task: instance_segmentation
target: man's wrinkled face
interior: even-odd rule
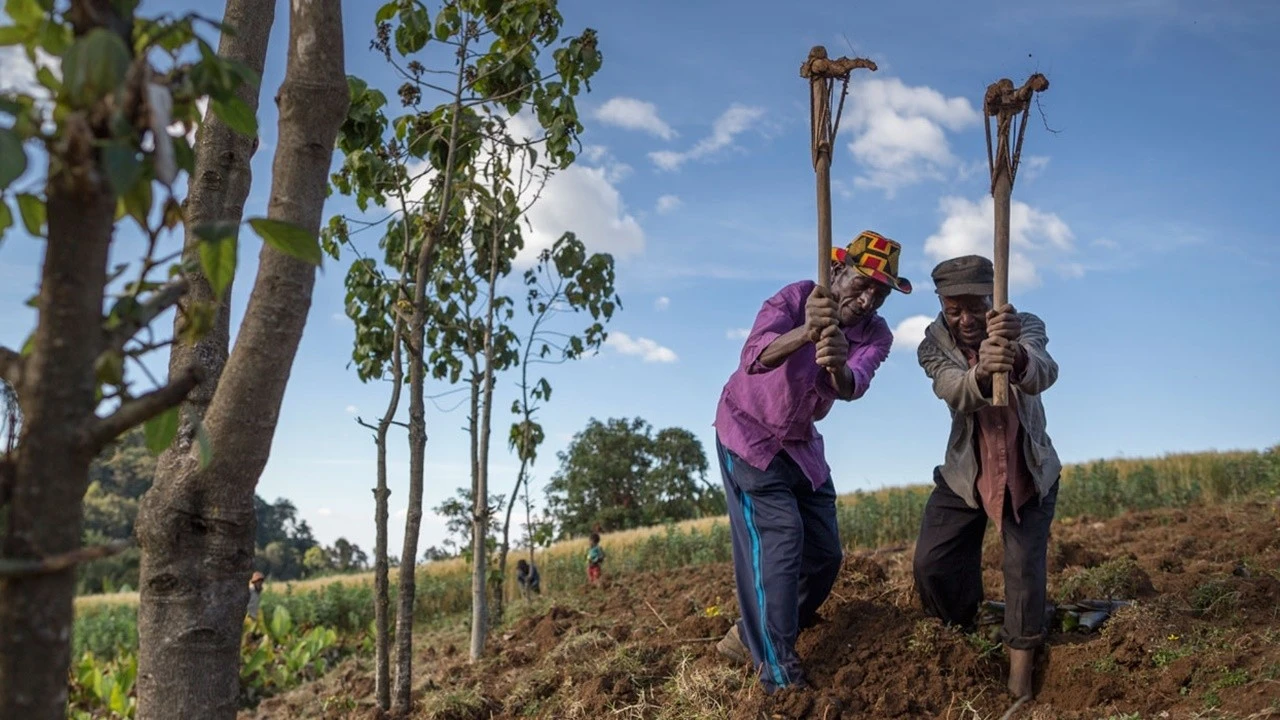
[[[867,315],[876,311],[883,305],[891,291],[889,286],[872,279],[843,264],[838,264],[833,267],[831,282],[831,290],[836,299],[839,309],[839,319],[842,327],[849,327]]]
[[[959,345],[969,348],[977,348],[986,337],[987,314],[992,308],[991,298],[987,296],[969,295],[941,297],[944,319],[953,337]]]

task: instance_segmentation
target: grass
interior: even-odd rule
[[[1057,595],[1063,601],[1076,601],[1086,598],[1102,599],[1113,598],[1133,598],[1144,584],[1151,582],[1133,557],[1123,556],[1106,562],[1092,568],[1073,568],[1059,583]]]

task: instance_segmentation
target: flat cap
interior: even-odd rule
[[[990,259],[977,255],[968,255],[950,259],[938,264],[931,273],[937,294],[943,296],[975,295],[984,296],[993,294],[994,284],[994,267]]]

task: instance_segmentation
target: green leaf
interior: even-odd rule
[[[10,184],[19,178],[27,168],[27,157],[21,139],[10,129],[0,127],[0,191],[8,188]]]
[[[269,245],[279,251],[314,265],[319,265],[323,259],[318,237],[310,232],[291,223],[267,218],[256,218],[249,221],[250,226]]]
[[[257,135],[257,120],[251,108],[244,101],[237,97],[232,97],[224,101],[215,99],[211,103],[213,111],[218,118],[234,131],[242,135],[253,137]]]
[[[131,60],[128,48],[117,34],[103,28],[95,28],[72,44],[61,57],[66,100],[75,108],[87,107],[103,97],[120,89]]]
[[[130,145],[123,143],[113,143],[103,148],[103,161],[109,182],[118,196],[127,196],[141,178],[143,167],[134,150]]]
[[[41,66],[37,71],[37,78],[41,85],[56,93],[60,91],[62,87],[62,82],[53,72],[48,66]]]
[[[151,182],[137,182],[122,198],[125,209],[130,216],[138,223],[141,228],[150,230],[148,218],[153,203],[152,186]]]
[[[233,235],[215,240],[202,242],[199,247],[199,253],[202,271],[209,282],[216,296],[220,299],[226,289],[231,283],[234,277],[237,261],[237,238]]]
[[[32,26],[40,22],[45,14],[37,0],[6,0],[4,8],[6,13],[16,24],[24,26]]]
[[[375,23],[380,23],[388,21],[394,16],[399,5],[398,0],[393,0],[383,5],[378,11],[375,16]]]
[[[176,435],[179,427],[180,413],[179,407],[175,406],[144,423],[144,433],[146,445],[152,454],[158,455],[170,446]]]
[[[75,40],[70,26],[54,22],[40,22],[36,34],[36,44],[50,54],[59,57],[63,55]]]
[[[3,241],[3,236],[7,229],[12,226],[14,221],[11,210],[6,202],[0,197],[0,241]]]
[[[44,201],[31,193],[21,193],[17,195],[17,200],[20,214],[27,232],[33,236],[43,237],[47,213]]]
[[[23,28],[16,26],[5,26],[0,28],[0,47],[5,46],[24,44],[26,40],[27,33]]]

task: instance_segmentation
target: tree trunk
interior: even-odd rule
[[[485,364],[482,372],[478,408],[473,391],[473,438],[476,427],[475,410],[479,410],[477,450],[473,503],[473,616],[470,655],[472,663],[482,657],[489,624],[487,601],[487,532],[489,524],[488,475],[492,404],[494,381],[494,363],[495,301],[500,239],[498,225],[493,230],[490,248],[484,343],[482,350]],[[501,596],[500,584],[496,595]]]
[[[38,302],[39,319],[33,352],[26,357],[17,392],[23,417],[11,482],[7,527],[1,552],[5,560],[34,560],[69,552],[80,547],[83,515],[82,502],[95,449],[83,440],[83,428],[96,411],[94,362],[103,345],[102,306],[116,202],[104,176],[89,159],[86,167],[75,164],[50,176],[47,193],[48,234]],[[31,720],[60,720],[65,719],[76,569],[74,565],[55,572],[19,574],[0,578],[0,718]],[[90,132],[82,122],[68,121],[69,132]]]
[[[209,405],[204,422],[214,451],[210,465],[199,470],[190,436],[179,437],[183,454],[174,471],[160,477],[142,500],[136,529],[143,553],[140,579],[138,720],[233,720],[237,713],[239,653],[249,574],[254,553],[254,489],[269,456],[284,392],[310,307],[317,268],[264,245],[259,258],[259,271],[238,336]],[[278,95],[279,137],[268,216],[317,233],[321,222],[334,143],[349,102],[344,70],[341,0],[312,0],[291,3],[288,66]],[[257,30],[246,14],[247,30]]]
[[[389,572],[387,554],[387,537],[389,513],[388,500],[390,494],[387,481],[387,442],[389,430],[399,406],[403,377],[403,369],[401,353],[401,324],[395,319],[396,325],[393,336],[392,373],[393,388],[386,412],[378,426],[376,439],[377,445],[377,486],[374,492],[376,503],[375,516],[376,530],[375,553],[375,605],[376,695],[378,707],[384,711],[390,710],[390,658],[388,637],[389,607]]]
[[[462,101],[465,76],[461,67],[457,75],[449,142],[444,168],[440,207],[429,234],[417,258],[410,333],[407,343],[410,353],[410,419],[409,423],[410,483],[404,540],[399,575],[396,627],[397,667],[394,689],[392,715],[406,718],[412,710],[412,642],[416,560],[420,531],[427,436],[425,420],[425,366],[426,288],[431,278],[435,247],[444,234],[451,205],[456,155],[455,150],[459,133]],[[459,52],[465,55],[467,44],[465,38]]]
[[[492,614],[494,627],[500,625],[505,615],[505,583],[507,563],[510,545],[510,539],[509,530],[514,506],[519,496],[520,489],[525,477],[527,461],[522,460],[515,487],[506,509],[498,560],[498,579],[496,585]]]

